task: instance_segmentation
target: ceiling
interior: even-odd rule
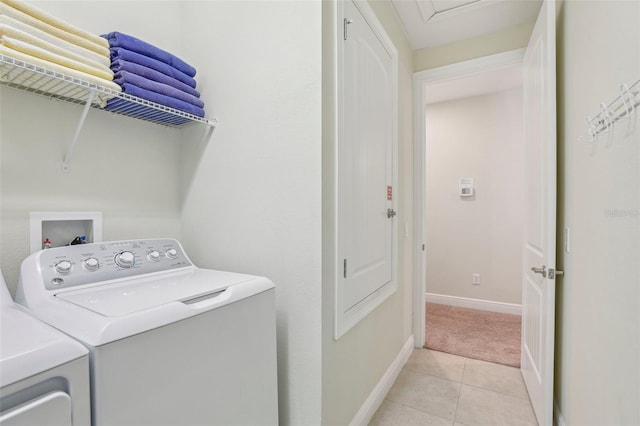
[[[390,0],[399,16],[413,49],[430,48],[472,38],[510,28],[529,22],[534,22],[543,0]]]

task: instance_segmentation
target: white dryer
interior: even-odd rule
[[[83,343],[90,350],[92,426],[145,425],[274,425],[278,424],[274,284],[266,278],[198,268],[192,264],[177,241],[172,239],[150,239],[86,244],[49,249],[33,254],[23,262],[16,300],[29,308],[34,315]]]
[[[90,425],[90,408],[89,359],[87,349],[79,343],[26,313],[23,307],[15,304],[12,299],[0,271],[0,426],[53,426]]]

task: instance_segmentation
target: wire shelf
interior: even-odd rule
[[[84,105],[89,101],[92,108],[130,117],[166,126],[179,128],[198,123],[213,127],[217,126],[217,120],[204,118],[139,98],[63,73],[8,56],[0,54],[0,83],[9,87],[36,94],[73,103]],[[108,99],[118,110],[111,110],[103,109]]]

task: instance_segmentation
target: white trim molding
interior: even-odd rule
[[[436,68],[426,70],[414,73],[414,82],[420,81],[428,84],[445,80],[458,78],[484,72],[503,68],[521,64],[524,57],[524,54],[526,49],[522,48],[465,61]],[[414,89],[418,87],[414,86]]]
[[[467,308],[486,311],[516,315],[521,316],[522,310],[522,306],[518,304],[490,301],[485,300],[461,297],[437,294],[429,293],[425,293],[425,301],[431,303]]]
[[[420,1],[416,2],[421,15],[421,17],[424,23],[431,23],[443,21],[448,19],[467,14],[492,5],[505,1],[506,0],[486,0],[484,1],[469,1],[465,4],[459,5],[446,10],[439,11],[434,7],[433,2],[425,1]]]
[[[334,186],[335,248],[335,256],[334,287],[335,291],[334,300],[334,339],[338,340],[360,321],[368,315],[393,294],[397,291],[398,283],[397,271],[398,257],[398,221],[392,221],[392,236],[391,281],[386,283],[353,306],[345,306],[344,287],[344,279],[338,271],[342,271],[341,241],[339,225],[340,214],[339,191],[340,179],[339,172],[340,162],[338,146],[344,141],[344,122],[343,113],[345,109],[343,97],[344,91],[344,49],[341,36],[343,29],[341,23],[345,20],[344,2],[338,2],[335,10],[337,27],[336,64],[334,71],[336,84],[334,88],[335,94],[336,146],[334,150],[334,164],[336,165]],[[397,49],[380,21],[368,2],[364,0],[351,0],[390,57],[391,61],[391,104],[392,112],[391,116],[392,154],[393,174],[391,183],[393,188],[398,188],[398,79],[399,59]],[[397,198],[393,197],[393,209],[397,211]]]
[[[396,357],[353,418],[349,424],[352,426],[363,426],[368,424],[371,420],[380,406],[404,366],[413,352],[414,346],[414,341],[413,336],[410,336]]]

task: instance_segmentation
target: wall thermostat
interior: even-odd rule
[[[461,178],[459,181],[459,195],[462,197],[468,197],[473,196],[474,192],[474,182],[473,178]]]

